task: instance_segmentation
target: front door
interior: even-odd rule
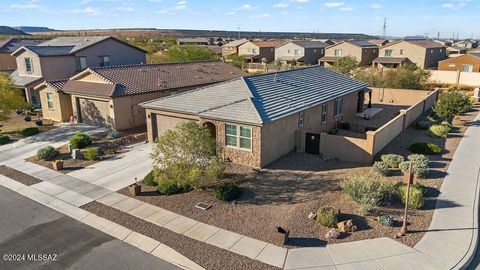
[[[315,154],[315,155],[319,155],[320,151],[319,152],[320,142],[320,134],[306,133],[305,150],[306,153]]]

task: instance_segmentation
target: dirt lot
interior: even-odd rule
[[[384,207],[378,207],[369,215],[363,216],[356,205],[342,192],[338,185],[339,181],[366,168],[338,161],[325,161],[318,157],[306,154],[293,153],[279,160],[267,168],[257,172],[241,166],[230,166],[226,181],[238,180],[245,191],[243,196],[235,203],[220,202],[213,197],[211,190],[197,190],[184,194],[160,197],[153,187],[143,186],[142,194],[137,198],[194,219],[271,243],[275,225],[291,230],[289,247],[305,247],[326,245],[324,234],[329,230],[320,226],[313,220],[308,219],[308,214],[315,211],[320,207],[333,207],[341,210],[344,219],[353,219],[360,230],[350,235],[345,235],[340,239],[328,240],[329,243],[346,242],[379,237],[394,237],[401,225],[403,209],[399,203]],[[426,131],[408,128],[382,152],[406,155],[412,154],[406,149],[412,142],[433,141],[446,149],[441,155],[430,157],[432,170],[428,178],[420,180],[420,183],[428,187],[426,202],[422,209],[410,211],[409,221],[411,233],[405,238],[397,240],[412,247],[420,240],[430,223],[439,189],[450,160],[468,123],[479,112],[476,111],[461,117],[463,121],[454,121],[455,126],[454,133],[450,134],[447,139],[435,139],[428,137]],[[374,219],[381,214],[388,214],[394,218],[397,227],[389,228],[381,225]],[[193,206],[199,202],[204,202],[214,205],[210,210],[202,211]],[[396,182],[403,180],[401,174],[397,172],[392,176],[388,177],[389,181]],[[123,189],[121,193],[127,194],[129,190]]]

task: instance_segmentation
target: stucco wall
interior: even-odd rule
[[[296,60],[303,57],[303,62],[308,65],[316,65],[319,58],[323,57],[324,53],[324,48],[304,48],[294,43],[288,43],[284,45],[276,48],[275,49],[275,60],[283,59],[281,58],[286,57],[292,57]],[[300,53],[297,55],[294,54],[295,50],[296,49],[300,50]],[[290,54],[288,51],[290,48]]]
[[[238,55],[257,55],[260,53],[260,49],[258,46],[251,42],[246,42],[238,47]],[[252,49],[256,49],[256,54],[252,53]]]
[[[480,72],[463,72],[457,71],[435,70],[430,71],[432,75],[428,81],[435,83],[452,84],[457,84],[476,87],[480,87]]]
[[[476,57],[471,55],[466,54],[457,57],[449,58],[445,60],[439,62],[438,69],[439,70],[457,71],[461,71],[464,65],[468,64],[473,65],[473,72],[480,72],[480,57]]]
[[[38,91],[41,100],[43,117],[54,121],[63,122],[69,121],[70,116],[73,114],[71,98],[70,95],[58,92],[50,87],[46,87]],[[48,108],[47,93],[52,94],[53,100],[53,108]]]
[[[325,49],[325,56],[335,56],[335,50],[340,49],[342,50],[342,57],[348,56],[352,56],[356,58],[357,61],[361,61],[362,53],[362,48],[359,47],[351,44],[347,42],[342,42],[344,43],[341,43]]]
[[[362,55],[361,59],[356,59],[359,61],[359,65],[362,66],[368,66],[372,65],[372,61],[379,56],[379,48],[375,47],[373,48],[362,48]]]
[[[406,122],[404,123],[405,127],[407,127],[415,121],[418,117],[422,115],[424,111],[425,101],[426,100],[421,100],[416,104],[405,110],[406,115],[404,121]]]
[[[42,57],[40,58],[42,69],[42,76],[47,80],[53,80],[64,79],[68,78],[72,76],[76,73],[75,66],[75,58],[72,56],[57,56],[53,57]]]
[[[22,53],[16,57],[16,62],[18,73],[21,76],[42,76],[42,71],[39,57],[35,54],[34,53],[27,50]],[[32,65],[33,69],[30,73],[26,71],[25,58],[30,58],[32,62]]]
[[[370,164],[372,161],[372,155],[368,151],[367,140],[356,138],[341,136],[332,135],[325,133],[321,133],[320,140],[320,153],[322,153],[323,158],[332,158],[344,161],[353,162],[363,164]]]
[[[406,57],[412,62],[418,66],[423,69],[433,68],[437,66],[438,61],[446,59],[446,48],[435,48],[429,49],[404,41],[402,41],[397,43],[389,45],[385,47],[380,49],[379,57],[385,57],[385,50],[392,50],[391,57]],[[403,54],[401,53],[403,49]],[[433,53],[430,51],[433,50]]]
[[[0,53],[0,71],[7,71],[14,70],[17,68],[16,61],[15,57],[10,55],[10,53]]]
[[[372,102],[377,103],[393,103],[397,105],[406,105],[410,106],[416,103],[420,100],[428,96],[433,91],[423,90],[400,89],[382,88],[370,88],[372,91]],[[368,94],[367,99],[368,101]]]
[[[87,66],[92,67],[96,67],[100,66],[100,61],[99,56],[109,56],[110,66],[119,65],[125,65],[146,63],[146,53],[127,45],[113,39],[108,39],[104,41],[99,43],[98,43],[76,53],[75,54],[76,57],[81,56],[87,56]]]

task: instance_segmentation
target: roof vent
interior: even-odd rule
[[[274,76],[273,81],[276,82],[277,82],[277,73],[275,73]]]

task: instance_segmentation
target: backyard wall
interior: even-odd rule
[[[453,84],[457,84],[476,87],[480,87],[480,72],[468,72],[454,71],[436,70],[432,70],[431,73],[432,74],[429,81],[434,83]]]
[[[410,106],[415,104],[432,93],[432,91],[426,90],[399,89],[383,88],[370,88],[372,91],[372,103],[391,103],[397,105],[405,105]],[[368,100],[368,95],[366,95],[366,99]]]
[[[363,139],[348,137],[332,135],[325,133],[320,133],[320,153],[322,153],[324,157],[333,158],[344,161],[347,161],[356,163],[367,164],[371,162],[371,153],[368,153],[367,140]]]

